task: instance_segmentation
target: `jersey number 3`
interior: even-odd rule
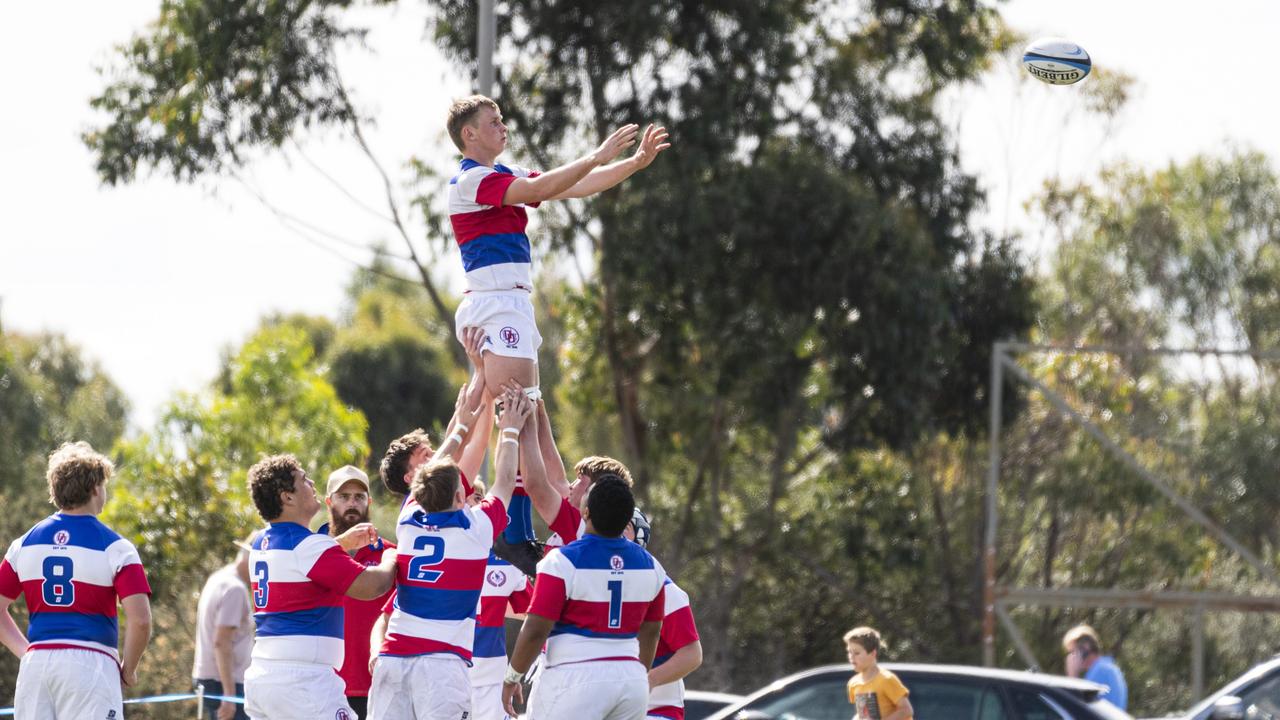
[[[74,604],[73,563],[72,558],[59,556],[45,557],[42,568],[43,573],[42,594],[44,604],[52,606],[68,606]]]
[[[443,538],[435,536],[420,536],[413,543],[414,550],[427,550],[425,554],[413,557],[408,564],[407,575],[409,580],[430,583],[434,583],[443,575],[442,571],[428,569],[432,566],[438,565],[443,561],[445,553],[445,543]]]
[[[259,562],[254,565],[253,572],[254,589],[253,596],[255,608],[262,609],[266,607],[269,595],[268,566],[268,562]]]

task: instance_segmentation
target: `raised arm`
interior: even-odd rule
[[[554,198],[574,187],[595,168],[609,162],[624,149],[634,143],[638,130],[638,125],[628,124],[617,129],[598,146],[595,151],[572,162],[532,178],[518,178],[507,187],[502,201],[503,205],[533,204]]]
[[[466,439],[477,426],[484,413],[485,405],[483,373],[479,373],[478,377],[472,377],[472,382],[461,389],[455,405],[455,411],[447,427],[445,438],[437,448],[431,459],[433,461],[448,457],[458,462],[466,445]],[[478,392],[472,389],[478,387]]]
[[[126,616],[124,645],[121,660],[122,664],[121,676],[126,687],[137,684],[137,669],[143,653],[150,639],[152,627],[152,618],[148,594],[136,593],[120,600]]]
[[[485,329],[478,327],[464,328],[464,348],[477,377],[472,377],[472,384],[468,389],[468,402],[473,408],[475,399],[473,389],[479,381],[481,392],[480,400],[483,404],[483,411],[467,435],[460,457],[457,462],[462,474],[474,482],[477,478],[490,444],[494,422],[494,413],[491,391],[484,384],[484,362],[482,349],[485,336]]]
[[[651,123],[647,128],[640,145],[631,157],[594,169],[567,190],[548,198],[552,200],[587,197],[612,188],[649,165],[659,153],[670,147],[669,136],[665,127],[656,127]]]
[[[535,436],[522,435],[520,439],[521,449],[521,457],[524,463],[525,481],[525,490],[534,509],[547,525],[552,525],[561,509],[562,499],[568,496],[567,484],[561,481],[564,486],[563,494],[549,482],[545,453],[541,452],[542,431],[540,422]],[[504,393],[524,395],[523,389],[515,382],[507,382],[503,387]],[[558,464],[560,475],[564,472],[562,463],[557,452],[553,449],[555,458],[552,464],[552,473]],[[539,448],[533,448],[536,443]]]
[[[488,495],[499,499],[505,507],[509,507],[515,484],[515,478],[522,439],[522,431],[533,410],[533,404],[523,392],[505,391],[503,397],[503,411],[500,421],[499,441],[495,457],[495,466],[494,479]]]
[[[545,403],[540,399],[537,404],[537,417],[538,445],[548,484],[554,491],[562,497],[569,497],[569,485],[564,464],[555,441]]]

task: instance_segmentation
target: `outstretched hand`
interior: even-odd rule
[[[534,409],[533,403],[517,384],[514,389],[504,385],[504,392],[502,397],[503,411],[499,422],[502,430],[513,429],[518,431],[523,428]]]
[[[649,124],[645,132],[641,142],[633,157],[640,169],[648,167],[660,152],[670,147],[669,134],[665,127]]]
[[[471,326],[463,329],[463,344],[465,352],[473,367],[479,369],[483,367],[483,346],[488,336],[484,328],[475,326]]]
[[[635,142],[639,126],[635,124],[627,124],[617,129],[599,145],[593,156],[597,165],[603,165],[610,162],[623,150]]]

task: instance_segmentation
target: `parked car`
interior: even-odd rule
[[[704,720],[719,710],[742,700],[742,696],[728,693],[686,690],[684,698],[684,714],[685,720]]]
[[[895,673],[907,687],[918,720],[1132,720],[1131,716],[1101,699],[1106,691],[1105,686],[1082,680],[1050,675],[967,666],[885,663],[883,667]],[[778,680],[711,716],[708,720],[849,720],[853,711],[847,694],[847,682],[853,673],[849,665],[830,665],[807,670]]]
[[[1186,712],[1167,716],[1176,720],[1280,720],[1280,655],[1255,666],[1236,679],[1231,681]]]

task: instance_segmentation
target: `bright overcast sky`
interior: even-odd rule
[[[156,14],[157,0],[113,0],[106,2],[25,2],[0,4],[0,57],[8,99],[0,123],[0,320],[7,331],[62,331],[104,367],[132,400],[134,427],[150,425],[160,405],[177,390],[198,390],[213,376],[221,348],[239,342],[264,313],[280,311],[335,315],[353,265],[332,252],[362,261],[368,254],[333,242],[327,251],[296,235],[234,180],[180,187],[162,176],[117,189],[100,187],[79,134],[95,121],[87,101],[103,84],[92,68]],[[1030,253],[1044,252],[1033,229],[1026,228],[1021,206],[1047,176],[1089,177],[1104,163],[1124,158],[1150,167],[1235,145],[1259,149],[1280,159],[1280,135],[1274,131],[1280,100],[1265,72],[1275,29],[1280,26],[1280,2],[1232,0],[1209,3],[1126,3],[1080,0],[1069,7],[1037,0],[1015,0],[1000,6],[1010,25],[1031,37],[1060,34],[1084,45],[1097,66],[1127,71],[1138,79],[1136,97],[1108,136],[1096,120],[1079,111],[1077,90],[1022,81],[1016,68],[1000,68],[979,85],[949,98],[944,105],[957,128],[965,167],[979,175],[991,198],[980,221],[993,229],[1025,230]],[[370,138],[383,162],[402,180],[401,162],[413,154],[443,158],[440,126],[447,99],[466,91],[469,80],[449,71],[424,35],[423,3],[403,1],[398,8],[367,11],[375,55],[349,54],[344,65],[360,105],[379,118]],[[356,244],[382,240],[395,251],[401,248],[389,227],[341,195],[295,152],[289,162],[273,159],[248,170],[246,180],[277,206]],[[309,142],[305,154],[379,210],[378,181],[367,164],[337,137]]]

